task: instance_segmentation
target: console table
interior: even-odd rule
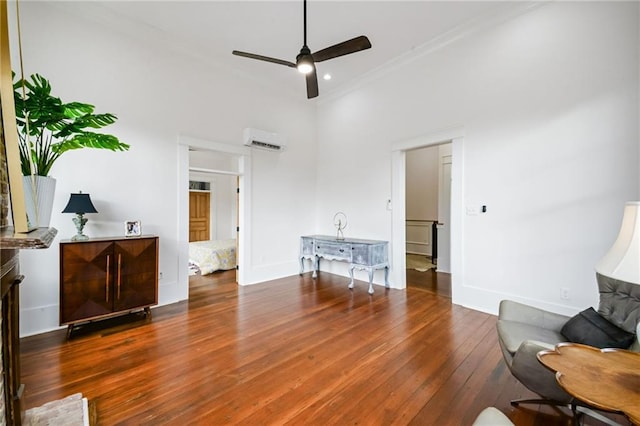
[[[375,269],[385,269],[385,287],[389,288],[388,277],[389,273],[388,250],[388,242],[384,241],[360,239],[339,239],[335,237],[323,235],[313,235],[309,236],[302,236],[300,242],[300,274],[304,273],[304,259],[312,259],[313,272],[312,277],[316,279],[319,268],[320,258],[339,261],[348,262],[350,279],[349,289],[353,289],[354,285],[353,269],[368,270],[369,284],[368,294],[374,294],[372,282]]]

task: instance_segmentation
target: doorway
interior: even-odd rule
[[[400,141],[391,145],[391,170],[392,174],[391,197],[392,224],[391,249],[391,279],[395,288],[403,289],[407,287],[406,267],[406,156],[408,151],[420,148],[447,143],[451,143],[451,161],[450,168],[451,200],[449,204],[450,212],[450,246],[448,251],[450,256],[450,271],[452,303],[457,303],[458,295],[462,296],[464,289],[460,281],[464,275],[462,243],[464,238],[462,209],[463,201],[463,151],[464,127],[460,126],[446,129],[412,139]]]
[[[235,239],[235,261],[238,267],[233,270],[228,270],[226,274],[232,274],[239,286],[248,283],[247,267],[250,263],[248,245],[250,238],[251,152],[247,147],[204,140],[184,136],[180,136],[178,143],[178,165],[179,169],[178,192],[178,231],[179,261],[177,290],[181,296],[181,300],[187,300],[189,296],[189,200],[190,194],[189,181],[194,177],[211,183],[209,232],[211,239]],[[226,202],[218,203],[215,193],[226,192]]]
[[[405,222],[406,254],[406,284],[410,286],[430,291],[445,297],[451,297],[450,262],[450,227],[451,173],[451,142],[408,150],[406,151],[405,190],[406,194],[405,201],[406,218]]]
[[[207,283],[214,284],[218,275],[231,270],[236,278],[238,243],[237,237],[238,223],[238,181],[237,172],[233,171],[233,166],[237,161],[235,156],[212,151],[206,151],[192,148],[189,153],[189,292],[191,297],[194,281],[200,287]]]

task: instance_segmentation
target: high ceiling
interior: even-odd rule
[[[295,69],[232,55],[234,49],[282,59],[293,62],[303,43],[303,0],[275,1],[237,1],[113,1],[91,2],[85,5],[96,18],[123,32],[159,43],[163,46],[182,50],[198,57],[212,65],[257,78],[262,84],[272,85],[293,95],[306,99],[305,80]],[[320,94],[319,98],[348,87],[371,72],[383,69],[399,58],[405,58],[438,41],[462,32],[469,27],[518,7],[515,2],[453,1],[346,1],[310,0],[307,5],[307,43],[313,52],[360,35],[367,35],[372,44],[371,49],[317,64]],[[322,80],[325,73],[331,74],[331,80]]]

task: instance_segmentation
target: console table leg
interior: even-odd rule
[[[312,278],[314,278],[314,280],[317,276],[317,272],[319,269],[319,257],[316,256],[312,261],[313,265],[313,269]]]
[[[299,275],[302,275],[304,271],[304,257],[301,257],[300,260],[300,270]]]
[[[374,291],[372,283],[373,280],[374,270],[373,268],[368,268],[369,286],[368,293],[371,295],[373,295]]]
[[[389,267],[388,265],[384,267],[385,271],[385,286],[386,288],[390,288],[390,285],[388,280],[389,274]]]
[[[354,266],[350,266],[349,271],[350,279],[350,283],[348,286],[349,289],[353,289],[354,287],[354,276],[353,274]]]

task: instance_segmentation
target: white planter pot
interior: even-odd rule
[[[36,176],[23,176],[23,183],[25,195],[25,202],[30,222],[35,222],[37,227],[49,227],[52,211],[55,192],[56,180],[50,177]]]

